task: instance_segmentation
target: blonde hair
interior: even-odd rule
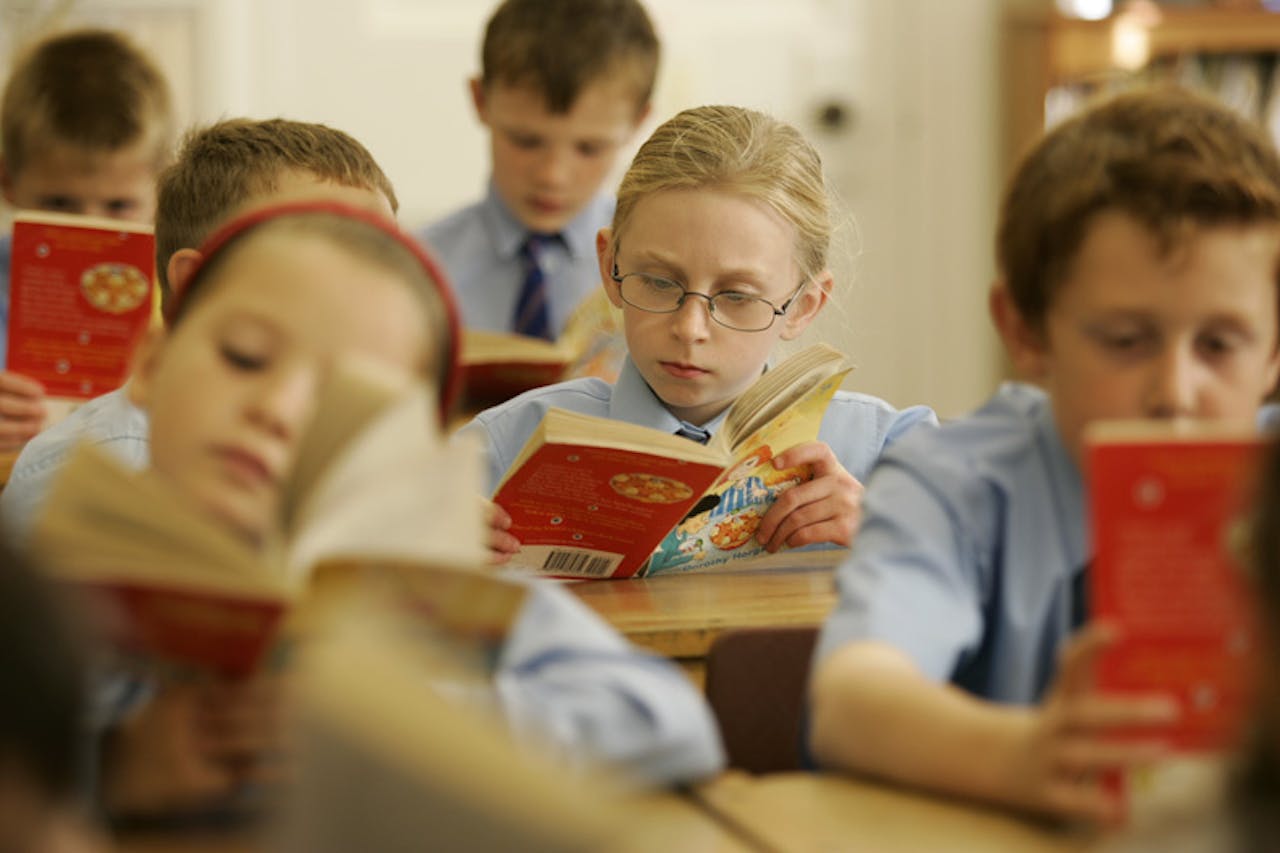
[[[137,144],[150,145],[154,168],[158,170],[167,158],[173,137],[170,91],[165,79],[151,59],[121,34],[107,30],[87,29],[57,34],[35,44],[16,62],[0,103],[0,141],[9,173],[17,174],[52,144],[75,146],[88,160]]]
[[[795,127],[758,111],[733,106],[705,106],[684,110],[657,128],[639,149],[619,187],[611,234],[615,246],[641,198],[668,190],[721,189],[764,203],[796,229],[796,261],[806,279],[825,270],[834,227],[833,206],[817,151]]]

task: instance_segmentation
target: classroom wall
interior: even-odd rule
[[[646,0],[663,37],[665,54],[649,129],[682,107],[713,101],[763,108],[799,125],[821,149],[828,172],[849,214],[835,248],[841,292],[812,335],[848,350],[858,366],[848,386],[885,397],[898,405],[927,401],[945,415],[962,413],[987,395],[999,376],[996,346],[985,313],[985,292],[991,278],[998,146],[998,0]],[[67,17],[127,28],[158,55],[176,83],[183,119],[279,115],[329,123],[353,133],[368,145],[398,187],[403,224],[416,226],[478,196],[487,180],[486,140],[471,113],[464,80],[478,69],[478,38],[491,4],[477,0],[84,0],[63,3]],[[834,130],[818,118],[828,107],[837,107],[848,119]]]

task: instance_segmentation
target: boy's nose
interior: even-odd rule
[[[252,398],[248,415],[253,423],[278,438],[288,440],[296,438],[306,424],[315,405],[318,379],[314,371],[307,369],[295,369],[264,376]]]
[[[1144,405],[1145,415],[1152,418],[1171,418],[1194,415],[1196,410],[1197,388],[1201,367],[1190,348],[1172,346],[1160,357],[1153,372]]]
[[[557,187],[567,183],[572,167],[571,156],[568,152],[552,145],[542,155],[537,164],[535,174],[540,183],[548,186]]]

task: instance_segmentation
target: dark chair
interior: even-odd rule
[[[718,636],[708,651],[705,688],[707,697],[720,726],[730,767],[754,773],[765,773],[801,769],[801,729],[810,659],[817,635],[816,627],[734,629]]]

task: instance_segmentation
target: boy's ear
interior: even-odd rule
[[[647,101],[639,106],[634,119],[633,132],[641,126],[651,113],[652,107],[651,102]]]
[[[486,102],[486,94],[483,80],[479,76],[468,79],[468,84],[471,100],[478,119],[481,123],[487,125]]]
[[[782,320],[784,325],[780,337],[784,340],[792,340],[799,336],[816,317],[828,300],[834,284],[833,274],[828,270],[824,270],[812,278],[809,284],[794,298]]]
[[[167,339],[167,330],[153,327],[148,330],[135,349],[131,360],[129,380],[126,386],[126,394],[131,403],[142,409],[148,408],[154,378],[163,348]]]
[[[602,285],[612,305],[621,310],[623,303],[621,299],[617,283],[612,280],[612,274],[615,261],[611,230],[603,227],[598,233],[596,239],[596,249]]]
[[[172,299],[175,298],[185,290],[191,275],[203,259],[202,253],[196,249],[182,248],[174,252],[170,257],[166,266],[166,272]]]
[[[989,312],[1017,374],[1024,379],[1037,380],[1043,378],[1046,368],[1047,341],[1042,331],[1034,329],[1026,320],[1015,305],[1004,280],[999,278],[991,287],[989,294]]]

